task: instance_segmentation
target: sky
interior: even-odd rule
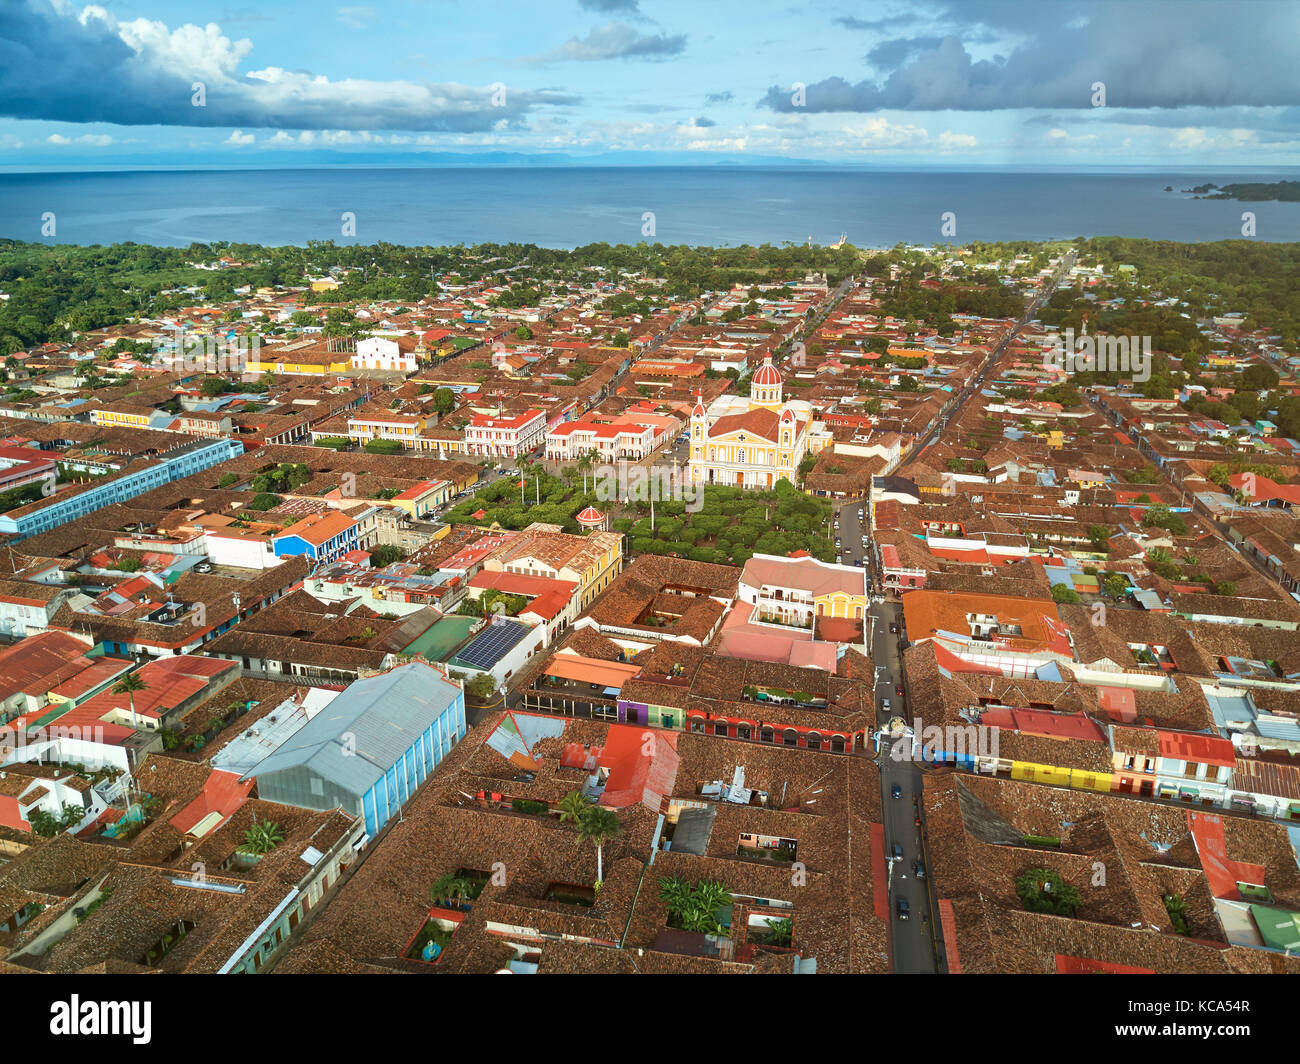
[[[91,5],[60,0],[0,0],[0,168],[30,170],[156,166],[207,168],[427,161],[430,153],[554,155],[599,161],[741,162],[810,161],[835,165],[1054,168],[1290,167],[1300,159],[1300,4],[1282,0],[898,0],[796,4],[781,0],[347,0],[113,0]]]

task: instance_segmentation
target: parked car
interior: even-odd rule
[[[890,624],[890,630],[891,634],[898,634],[899,630],[897,624]]]
[[[900,785],[894,784],[891,791],[892,798],[896,799],[900,799],[902,795],[902,790]]]
[[[208,562],[199,562],[195,567],[195,571],[198,573],[208,573],[212,572],[212,565]]]
[[[925,879],[925,870],[923,862],[920,860],[915,860],[912,866],[914,875],[916,879],[921,880]]]
[[[891,711],[891,703],[889,698],[883,698],[881,701],[881,711],[887,713]]]
[[[910,913],[910,909],[909,904],[906,898],[900,897],[897,900],[897,917],[901,920],[908,920]]]
[[[896,842],[892,844],[891,855],[894,859],[899,860],[903,859],[903,850],[900,843]]]
[[[900,699],[904,697],[904,689],[902,685],[897,685],[896,690],[897,695]]]

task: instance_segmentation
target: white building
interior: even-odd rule
[[[467,452],[472,455],[502,458],[519,458],[541,445],[545,437],[546,417],[541,410],[531,409],[512,417],[494,417],[476,414],[463,432]]]
[[[393,339],[381,337],[370,337],[357,342],[356,350],[351,359],[352,369],[382,370],[406,372],[415,372],[419,366],[414,352],[416,343],[410,338]]]

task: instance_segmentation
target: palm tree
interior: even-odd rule
[[[590,801],[578,791],[571,791],[558,803],[556,808],[559,814],[560,823],[571,821],[578,824],[583,814],[591,805]]]
[[[448,873],[442,877],[431,886],[431,899],[435,904],[441,901],[449,901],[456,905],[471,894],[474,885],[468,877],[454,873]]]
[[[278,824],[268,821],[261,821],[254,824],[245,831],[243,850],[254,854],[263,855],[270,852],[283,841],[285,837]]]
[[[128,673],[119,680],[113,689],[114,693],[124,693],[129,695],[132,726],[137,727],[136,714],[134,703],[134,693],[148,689],[148,684],[135,673]]]
[[[621,833],[621,825],[616,815],[610,810],[597,805],[591,805],[581,813],[578,821],[580,838],[591,841],[597,848],[598,869],[596,881],[599,885],[603,880],[603,846],[605,842]]]

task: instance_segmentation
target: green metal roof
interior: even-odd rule
[[[1300,950],[1300,915],[1283,909],[1251,904],[1250,911],[1265,944],[1271,948],[1283,950]]]

